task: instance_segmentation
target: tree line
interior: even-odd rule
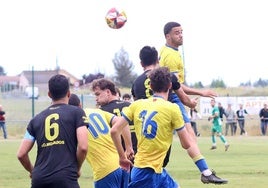
[[[115,54],[114,59],[112,60],[115,70],[115,75],[111,77],[115,83],[122,87],[131,87],[133,82],[137,78],[137,74],[133,72],[134,66],[133,62],[129,59],[129,56],[127,52],[122,48],[116,53]],[[223,80],[221,79],[212,79],[212,80],[209,86],[204,86],[201,81],[191,84],[186,84],[192,87],[197,88],[203,88],[207,87],[212,88],[226,88],[227,86]],[[249,81],[240,84],[239,86],[244,86],[263,87],[267,87],[268,85],[268,80],[265,80],[261,78],[259,78],[259,80],[253,83]],[[95,74],[89,74],[88,76],[84,75],[84,77],[91,81],[95,77],[97,77],[101,74],[99,73]],[[106,75],[102,74],[102,78]]]
[[[113,80],[118,86],[125,87],[131,87],[133,82],[139,76],[132,70],[134,70],[134,66],[133,62],[129,59],[129,55],[127,51],[123,48],[122,48],[117,52],[116,52],[112,61],[115,70],[115,74],[107,76]],[[209,86],[205,86],[199,81],[192,84],[185,84],[192,87],[197,88],[203,88],[207,87],[212,88],[226,88],[227,86],[223,80],[221,79],[212,79],[212,80]],[[100,72],[96,73],[83,74],[81,82],[80,84],[86,84],[90,83],[95,79],[102,78],[106,76],[106,75]],[[268,85],[268,80],[266,79],[267,80],[260,78],[256,82],[252,83],[249,81],[240,84],[239,86],[256,87],[267,87]],[[6,75],[4,69],[5,68],[0,65],[0,74],[1,76]]]

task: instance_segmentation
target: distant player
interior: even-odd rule
[[[211,99],[211,101],[212,111],[211,116],[209,116],[208,120],[212,120],[213,125],[211,130],[212,134],[212,145],[211,150],[213,150],[217,148],[216,145],[216,139],[215,137],[216,135],[220,137],[221,141],[224,143],[225,147],[225,151],[227,151],[230,145],[229,145],[224,136],[222,133],[222,121],[220,117],[220,113],[218,108],[215,104],[215,99]]]

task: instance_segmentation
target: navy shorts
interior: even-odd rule
[[[163,173],[155,173],[155,171],[151,168],[141,168],[133,167],[131,173],[131,180],[129,184],[129,188],[174,188],[180,187],[178,185],[167,172],[164,168],[162,172]]]
[[[189,118],[186,110],[185,107],[179,98],[176,93],[171,93],[169,97],[169,101],[173,103],[176,103],[179,107],[180,109],[185,123],[190,123],[190,119]]]
[[[94,183],[94,187],[97,188],[118,188],[120,184],[121,185],[120,188],[126,188],[128,187],[129,177],[129,173],[121,168],[118,168],[118,169],[109,174],[103,178],[95,182]]]

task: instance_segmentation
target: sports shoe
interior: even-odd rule
[[[227,151],[230,145],[228,144],[226,145],[225,146],[225,151]]]
[[[227,184],[228,182],[228,180],[222,179],[216,176],[216,172],[214,171],[211,172],[213,173],[209,176],[206,176],[202,174],[201,177],[201,181],[205,184],[210,184],[208,183],[215,184]]]
[[[213,150],[217,148],[216,146],[213,146],[209,149]]]

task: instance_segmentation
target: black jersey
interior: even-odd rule
[[[77,174],[78,170],[76,153],[77,149],[77,142],[76,129],[82,126],[86,126],[88,122],[85,114],[84,110],[78,107],[70,105],[64,104],[57,104],[49,107],[34,117],[29,123],[27,129],[28,133],[33,137],[34,137],[37,143],[37,155],[35,165],[32,174],[32,183],[36,185],[49,185],[49,182],[64,182],[72,184],[73,187],[76,187],[77,178]],[[70,187],[69,185],[64,187]]]
[[[137,78],[134,82],[132,86],[131,93],[135,100],[141,99],[145,99],[151,97],[153,94],[153,92],[150,87],[150,79],[148,78],[148,74],[150,71],[151,70],[147,70]],[[175,75],[171,73],[172,90],[178,90],[180,87],[181,86],[178,79]],[[168,92],[171,93],[172,91]]]
[[[137,77],[132,86],[131,93],[134,99],[135,100],[140,99],[144,99],[148,98],[153,95],[153,92],[150,87],[150,79],[148,77],[148,72],[149,74],[150,70],[148,70],[144,72],[144,73]]]
[[[109,103],[100,107],[100,109],[104,110],[105,111],[115,114],[115,115],[120,116],[121,114],[122,109],[125,107],[129,106],[130,104],[129,102],[118,100],[114,100]]]
[[[130,103],[126,101],[114,100],[109,103],[105,105],[101,106],[100,110],[101,109],[108,112],[112,113],[118,116],[121,116],[121,112],[124,107],[128,107],[131,103]],[[137,150],[137,140],[134,128],[134,126],[133,122],[131,122],[129,123],[131,134],[131,135],[132,144],[133,148],[135,154]],[[124,143],[123,141],[123,145],[124,147]]]

